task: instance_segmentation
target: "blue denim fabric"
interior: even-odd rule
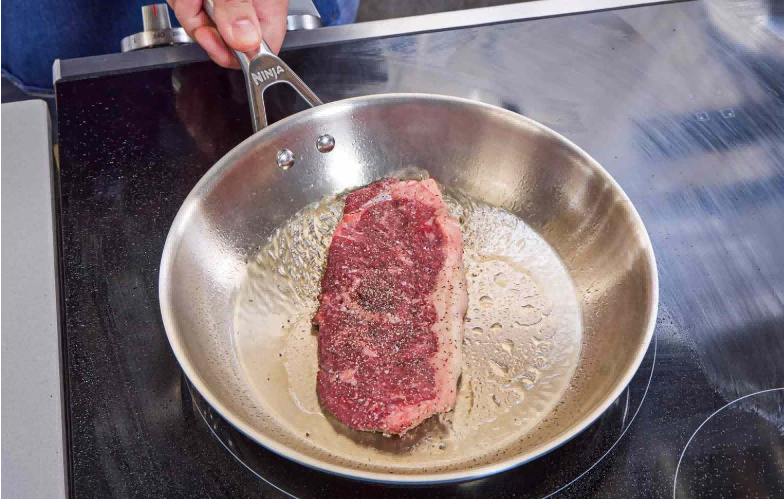
[[[312,0],[321,16],[323,26],[330,26],[355,23],[356,16],[360,0]]]
[[[55,59],[66,59],[120,52],[120,39],[141,30],[141,7],[154,2],[150,0],[34,0],[5,0],[2,4],[0,54],[3,75],[28,92],[34,94],[46,94],[52,91],[52,66]],[[322,16],[324,26],[354,22],[359,0],[315,0],[316,6]],[[172,23],[178,24],[172,12]]]

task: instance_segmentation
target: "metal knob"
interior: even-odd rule
[[[294,31],[315,29],[321,27],[321,17],[309,14],[296,14],[287,16],[287,31]]]
[[[144,6],[142,8],[143,27],[144,31],[125,37],[121,42],[122,53],[123,52],[168,45],[174,45],[192,43],[193,40],[186,34],[184,29],[179,27],[173,28],[171,24],[171,20],[167,4],[163,3]]]
[[[289,0],[287,16],[287,31],[309,30],[321,27],[322,23],[319,12],[311,0]]]
[[[167,29],[171,29],[172,27],[168,9],[166,4],[155,4],[142,7],[143,25],[144,31],[153,31]]]

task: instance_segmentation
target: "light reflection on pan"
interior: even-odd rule
[[[538,460],[498,475],[460,484],[449,484],[423,488],[386,487],[381,485],[350,480],[312,470],[277,456],[257,444],[236,429],[211,408],[183,375],[183,382],[187,387],[195,408],[210,431],[231,454],[250,471],[267,484],[288,497],[299,499],[319,496],[329,492],[336,496],[349,493],[356,496],[366,493],[374,496],[395,498],[399,497],[414,498],[419,496],[432,498],[451,497],[458,491],[466,493],[466,486],[486,496],[493,487],[503,487],[511,482],[510,477],[516,475],[522,476],[527,485],[525,490],[515,486],[515,492],[523,497],[534,499],[552,497],[577,483],[588,475],[613,451],[630,429],[645,401],[655,369],[658,341],[654,334],[653,344],[649,349],[638,372],[614,406],[582,434],[569,443]],[[558,483],[546,482],[546,477],[527,469],[541,460],[570,461],[577,450],[586,455],[577,458],[578,462],[571,466],[572,474],[567,471]],[[618,427],[606,419],[620,418],[619,435],[608,440],[598,447],[581,445],[581,438],[592,441],[591,431],[606,432]],[[583,467],[579,461],[592,464]]]

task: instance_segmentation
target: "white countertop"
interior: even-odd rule
[[[49,116],[46,104],[40,100],[2,104],[2,313],[1,366],[2,386],[2,495],[6,498],[65,498],[66,492],[62,390],[59,348],[60,344],[54,230],[52,152]]]

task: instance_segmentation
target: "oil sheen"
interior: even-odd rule
[[[355,431],[334,419],[320,407],[316,392],[317,356],[317,333],[309,321],[316,312],[320,281],[331,236],[341,217],[344,196],[331,197],[307,206],[270,235],[250,262],[236,298],[233,344],[241,370],[257,402],[291,432],[290,436],[325,453],[343,456],[359,465],[383,460],[384,468],[414,471],[425,467],[449,468],[450,461],[474,456],[478,459],[521,438],[554,408],[568,387],[579,361],[582,338],[581,313],[573,283],[555,251],[517,216],[440,185],[451,213],[460,221],[464,239],[464,265],[467,275],[469,299],[463,346],[464,357],[456,407],[451,413],[433,417],[401,437],[388,437],[381,434]]]

